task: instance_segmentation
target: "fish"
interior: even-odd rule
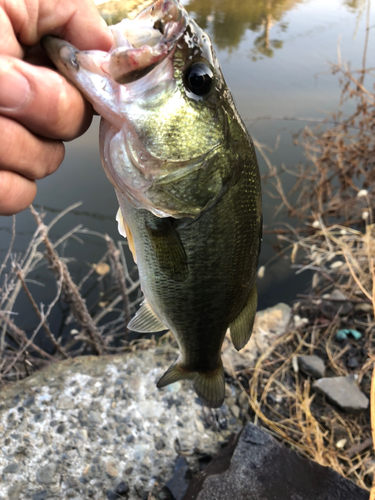
[[[158,0],[132,20],[126,19],[111,27],[114,41],[110,51],[80,51],[66,41],[48,35],[41,43],[58,70],[80,90],[101,117],[99,142],[102,164],[108,178],[114,187],[120,207],[117,216],[120,233],[127,237],[129,246],[138,267],[144,302],[128,325],[129,330],[144,333],[171,330],[179,347],[179,356],[157,383],[158,389],[181,380],[192,380],[195,391],[203,403],[213,408],[221,407],[225,398],[225,381],[221,350],[228,327],[234,348],[241,350],[251,336],[257,304],[256,274],[262,236],[261,180],[254,145],[236,108],[209,37],[194,21],[178,0]]]

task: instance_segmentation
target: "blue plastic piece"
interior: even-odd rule
[[[348,335],[351,335],[354,339],[359,340],[362,336],[362,335],[359,331],[352,329],[340,329],[336,334],[336,338],[339,340],[343,340],[347,339]]]

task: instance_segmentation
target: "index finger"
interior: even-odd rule
[[[14,1],[0,0],[0,6],[8,16],[13,27],[15,38],[22,44],[30,46],[36,45],[45,34],[52,34],[65,39],[81,50],[95,49],[108,51],[112,44],[112,36],[105,22],[101,17],[92,0],[19,0]]]

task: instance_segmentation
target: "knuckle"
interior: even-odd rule
[[[0,169],[2,169],[20,174],[30,179],[41,179],[54,172],[62,162],[64,157],[64,147],[62,143],[58,141],[40,138],[34,135],[28,130],[20,124],[10,119],[6,118],[0,116],[0,135],[2,139],[0,142]]]
[[[62,143],[57,141],[52,141],[48,146],[48,150],[46,147],[46,152],[45,167],[43,170],[43,174],[40,178],[50,175],[56,171],[61,164],[64,158],[65,154],[65,148]]]
[[[12,215],[21,211],[28,207],[35,197],[36,193],[36,186],[35,182],[25,178],[13,172],[0,170],[0,215]]]

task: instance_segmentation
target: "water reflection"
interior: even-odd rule
[[[353,11],[354,12],[359,10],[363,10],[365,6],[366,2],[366,0],[343,0],[343,5],[344,5],[349,8],[349,10]]]
[[[251,57],[255,60],[262,56],[273,57],[275,49],[280,49],[283,45],[282,40],[271,36],[271,28],[278,24],[279,32],[287,31],[287,24],[282,22],[283,15],[305,0],[254,0],[250,1],[236,0],[190,0],[185,5],[188,11],[193,13],[198,24],[204,29],[208,29],[216,46],[220,49],[226,49],[230,52],[237,48],[244,37],[247,29],[260,34],[254,41],[254,46]]]
[[[226,50],[231,53],[237,50],[241,42],[246,36],[247,29],[258,34],[253,43],[250,54],[253,61],[266,57],[271,58],[277,49],[283,48],[283,41],[279,36],[288,30],[288,23],[284,20],[286,13],[295,9],[297,5],[308,3],[309,0],[188,0],[181,0],[185,7],[192,15],[200,27],[208,31],[216,47],[221,50]],[[152,4],[154,0],[127,0],[119,1],[111,0],[107,2],[96,0],[99,11],[109,25],[120,22],[124,17],[134,18],[143,9]],[[342,0],[342,4],[352,12],[363,10],[366,0]]]

